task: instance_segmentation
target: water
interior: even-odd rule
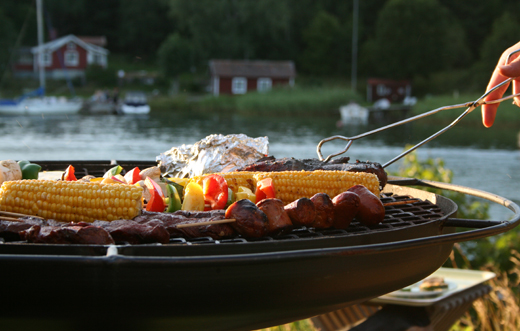
[[[191,116],[173,112],[168,113],[152,114],[143,117],[123,116],[99,116],[79,115],[69,116],[0,117],[0,159],[61,160],[155,160],[156,156],[175,146],[193,143],[211,134],[217,133],[226,134],[243,133],[251,137],[268,136],[270,144],[270,154],[277,157],[316,158],[316,147],[321,139],[335,135],[353,136],[370,130],[378,126],[337,127],[335,117],[270,118],[234,116]],[[520,173],[516,170],[520,164],[520,153],[517,149],[517,129],[467,127],[459,123],[455,128],[417,150],[420,158],[444,158],[445,166],[454,172],[454,183],[486,191],[520,202]],[[375,161],[385,163],[403,151],[404,145],[418,142],[443,127],[429,124],[411,124],[355,141],[346,155],[354,159]],[[499,220],[507,219],[513,214],[507,209],[492,203],[491,218]],[[322,152],[324,156],[341,151],[346,143],[338,140],[323,145]],[[396,171],[400,165],[399,161],[387,167],[387,171]]]

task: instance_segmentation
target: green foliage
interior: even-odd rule
[[[369,57],[368,63],[372,68],[367,68],[371,73],[393,78],[410,79],[417,75],[426,76],[443,68],[450,68],[456,65],[465,63],[470,55],[467,49],[464,32],[451,13],[436,0],[389,0],[381,10],[378,17],[374,39],[369,41],[364,47],[364,56]]]
[[[168,18],[168,11],[169,7],[165,1],[149,0],[145,1],[137,0],[125,0],[120,3],[117,31],[118,32],[116,42],[120,49],[131,55],[147,59],[155,59],[156,53],[162,43],[174,28],[173,21]]]
[[[115,68],[111,67],[107,68],[106,69],[100,66],[95,65],[87,68],[85,75],[86,75],[86,80],[89,84],[98,86],[103,87],[112,87],[117,85],[117,74]]]
[[[160,47],[158,53],[158,60],[162,73],[167,77],[175,77],[184,72],[189,72],[190,68],[194,66],[194,59],[195,53],[191,43],[187,39],[182,37],[177,33],[170,35]]]
[[[484,41],[481,50],[481,60],[490,71],[494,67],[502,53],[508,48],[519,41],[518,32],[520,29],[520,21],[517,16],[509,12],[505,12],[495,20],[491,33]]]
[[[302,69],[312,74],[325,75],[329,75],[337,73],[338,66],[345,58],[346,54],[342,53],[340,45],[345,43],[342,33],[340,24],[338,20],[335,16],[331,15],[324,11],[319,11],[309,26],[303,32],[303,39],[306,44],[306,47],[302,55]],[[330,61],[331,56],[339,61]]]

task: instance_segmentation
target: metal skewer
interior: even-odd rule
[[[510,95],[496,100],[484,101],[483,99],[492,92],[501,87],[510,83],[514,78],[509,78],[490,89],[479,98],[477,100],[460,104],[441,107],[385,126],[353,137],[346,137],[339,135],[334,136],[321,140],[317,147],[317,153],[320,160],[326,162],[330,161],[331,158],[342,154],[348,151],[354,140],[360,139],[386,130],[392,128],[429,116],[444,110],[467,107],[468,108],[450,124],[429,137],[418,143],[411,148],[403,152],[389,161],[382,165],[383,168],[387,167],[404,156],[408,154],[452,128],[476,108],[482,105],[500,103],[507,100],[520,96],[520,93]],[[348,142],[343,150],[337,153],[331,154],[324,159],[320,149],[324,143],[331,141],[336,139],[344,140]],[[510,53],[507,58],[506,63],[508,63],[511,55],[520,52],[520,49]]]

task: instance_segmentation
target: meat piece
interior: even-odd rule
[[[332,199],[334,207],[334,222],[333,227],[340,229],[346,229],[350,224],[359,211],[360,205],[360,197],[355,193],[347,191],[339,194]]]
[[[270,235],[280,235],[291,231],[293,227],[291,220],[288,215],[284,208],[284,205],[282,201],[278,199],[264,199],[257,203],[257,207],[266,214],[268,221],[268,230]]]
[[[360,200],[360,207],[358,212],[356,215],[356,220],[365,225],[374,225],[379,223],[383,221],[385,216],[385,209],[383,204],[380,198],[375,195],[365,187],[361,185],[356,185],[348,189],[349,192],[354,192],[359,196]]]
[[[303,170],[309,171],[318,170],[335,170],[357,172],[367,172],[375,174],[379,180],[381,188],[384,188],[387,182],[387,175],[381,164],[374,162],[365,162],[357,161],[354,163],[349,163],[350,157],[344,157],[332,160],[326,163],[317,159],[305,159],[285,158],[277,159],[271,156],[260,159],[256,162],[236,170],[237,171],[257,171],[272,172],[276,171]]]
[[[140,223],[130,220],[116,220],[111,222],[103,221],[95,221],[92,225],[101,227],[107,231],[111,235],[115,242],[127,242],[130,244],[163,243],[169,243],[170,235],[162,223],[158,222],[154,223],[151,222],[147,223]]]
[[[20,232],[20,236],[22,239],[32,243],[63,244],[79,244],[102,245],[114,244],[114,240],[107,231],[100,227],[89,225],[81,225],[50,226],[45,226],[35,225],[28,229]]]
[[[0,237],[4,238],[5,241],[18,241],[22,240],[19,233],[30,228],[34,225],[46,225],[46,222],[40,219],[34,218],[25,218],[20,221],[3,221],[5,220],[0,221]]]
[[[315,219],[316,215],[316,209],[314,203],[308,198],[301,198],[286,205],[284,208],[288,215],[294,225],[299,226],[311,226]]]
[[[179,237],[186,238],[210,237],[214,239],[219,239],[231,237],[237,234],[230,224],[220,224],[206,225],[182,228],[177,228],[177,225],[189,223],[198,223],[216,220],[220,220],[225,218],[225,210],[220,210],[218,211],[194,212],[184,211],[180,211],[173,213],[168,213],[144,212],[133,220],[137,222],[145,224],[157,224],[158,221],[163,225],[168,232],[171,238],[175,238]]]
[[[323,193],[316,193],[311,199],[316,209],[316,216],[312,226],[318,229],[322,229],[327,228],[333,226],[334,220],[334,207],[333,203],[331,199],[327,194]]]
[[[245,237],[261,237],[266,236],[269,232],[268,223],[268,219],[265,213],[258,208],[254,203],[247,199],[243,199],[234,203],[227,208],[225,215],[225,219],[233,219],[237,220],[230,225],[241,235]]]

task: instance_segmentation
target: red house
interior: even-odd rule
[[[259,61],[237,60],[211,60],[209,63],[211,78],[211,88],[215,96],[222,94],[244,94],[250,91],[257,91],[261,92],[270,90],[273,86],[282,85],[286,85],[293,86],[296,73],[295,67],[293,61]]]
[[[374,102],[381,99],[387,99],[390,103],[401,102],[407,97],[411,97],[411,85],[409,81],[403,81],[384,79],[367,79],[367,102]]]
[[[97,38],[85,37],[85,39],[72,35],[68,35],[54,40],[45,44],[27,49],[20,50],[18,60],[15,64],[13,70],[15,76],[20,77],[36,77],[38,73],[38,55],[43,51],[43,62],[47,78],[62,79],[68,77],[72,78],[85,76],[85,69],[90,65],[98,65],[104,68],[107,68],[107,56],[109,51],[98,44],[105,38]],[[95,40],[98,45],[85,41],[86,40],[90,41]]]

